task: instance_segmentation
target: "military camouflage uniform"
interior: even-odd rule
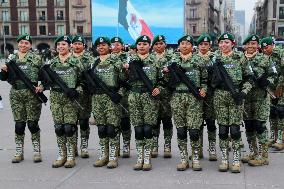
[[[165,76],[163,80],[164,86],[164,91],[158,102],[158,121],[156,125],[154,125],[153,130],[153,145],[152,158],[155,152],[156,154],[155,158],[158,154],[158,140],[160,132],[160,125],[161,121],[163,123],[164,137],[165,142],[164,145],[164,157],[171,157],[170,152],[171,154],[171,141],[173,133],[173,126],[171,118],[172,118],[172,114],[171,110],[170,101],[172,95],[172,91],[166,86],[168,81],[168,79],[166,75]],[[166,50],[162,56],[163,57],[158,57],[157,53],[153,53],[154,57],[155,56],[156,60],[160,67],[164,67],[164,66],[168,65],[172,58],[173,53],[167,50]]]
[[[203,103],[203,118],[206,124],[208,133],[209,150],[209,160],[211,161],[215,161],[217,160],[216,153],[216,132],[215,117],[213,99],[213,93],[214,91],[210,84],[212,76],[212,65],[211,54],[213,54],[209,51],[206,55],[202,55],[201,53],[197,53],[196,55],[198,60],[197,62],[201,64],[206,66],[208,74],[208,84],[207,93],[205,99],[205,103]],[[201,132],[201,136],[200,143],[201,141],[200,150],[200,157],[203,157],[203,129],[204,125],[202,123],[200,128]]]
[[[179,167],[180,164],[188,165],[187,135],[187,130],[190,136],[193,155],[192,159],[192,163],[194,167],[199,167],[198,170],[201,170],[199,163],[200,132],[200,127],[203,121],[202,114],[202,108],[203,104],[202,101],[196,99],[196,97],[192,94],[188,92],[187,86],[183,83],[179,83],[175,88],[171,101],[171,105],[173,117],[177,130],[177,134],[178,146],[180,151],[181,161],[178,166],[178,170],[180,170]],[[182,58],[178,52],[173,58],[173,62],[177,62],[180,66],[186,70],[186,74],[191,81],[200,89],[207,90],[207,80],[208,74],[204,62],[198,62],[200,58],[194,54],[186,60]]]
[[[64,166],[67,168],[75,166],[75,155],[76,133],[76,126],[78,118],[78,106],[75,101],[67,97],[67,96],[58,85],[52,85],[50,93],[50,107],[54,123],[55,131],[57,137],[57,141],[58,147],[59,152],[57,160],[53,163],[53,167],[56,168],[64,165],[62,162],[66,161]],[[61,62],[58,56],[52,59],[51,62],[50,68],[55,71],[62,80],[66,83],[69,88],[77,91],[82,94],[82,88],[81,73],[84,69],[83,64],[79,61],[80,60],[72,55],[66,59],[64,63]],[[74,165],[69,165],[68,161],[69,162],[74,162]],[[66,159],[66,149],[67,151],[67,162]]]
[[[243,112],[244,108],[243,104],[239,105],[236,105],[232,96],[230,92],[226,88],[222,81],[215,90],[213,99],[216,118],[219,126],[219,132],[221,155],[221,163],[219,167],[219,171],[227,171],[229,166],[228,161],[228,153],[229,141],[228,137],[229,129],[231,134],[232,142],[233,154],[234,156],[233,161],[232,172],[235,172],[235,167],[237,172],[241,171],[240,170],[240,139],[241,137],[240,126],[243,120]],[[232,55],[224,57],[219,53],[215,53],[215,59],[219,58],[222,62],[224,67],[233,81],[234,85],[238,88],[240,93],[247,94],[250,90],[252,86],[246,79],[252,75],[252,71],[246,62],[245,58],[243,54],[239,52],[232,52]]]
[[[99,159],[95,162],[94,166],[98,167],[106,165],[109,160],[108,168],[113,168],[117,167],[117,156],[116,152],[118,147],[119,141],[119,132],[121,113],[121,107],[113,102],[108,95],[104,93],[101,89],[97,89],[95,95],[93,95],[92,103],[93,112],[98,128],[98,133],[100,140],[99,142],[100,146],[100,155]],[[97,57],[94,64],[93,63],[92,68],[97,75],[107,86],[115,91],[119,92],[119,79],[124,79],[123,76],[122,63],[115,55],[110,55],[106,60],[102,61]]]
[[[272,85],[274,81],[272,76],[275,75],[273,70],[272,65],[268,58],[259,53],[252,57],[247,59],[248,64],[251,65],[253,71],[255,76],[255,84],[251,90],[248,94],[245,100],[244,107],[244,119],[247,139],[249,144],[250,154],[248,157],[248,163],[253,166],[255,162],[263,161],[261,164],[268,164],[268,151],[267,140],[265,131],[266,127],[265,125],[269,115],[270,103],[269,97],[268,93],[264,89],[264,87],[267,88],[268,86],[261,86],[265,81],[260,80],[261,76],[266,75]],[[245,158],[241,160],[247,160]]]
[[[86,158],[89,156],[87,151],[88,147],[88,142],[90,131],[89,123],[89,119],[91,115],[92,107],[92,97],[87,90],[86,86],[83,83],[83,91],[79,96],[79,102],[84,109],[84,110],[79,111],[78,118],[80,126],[80,130],[81,144],[80,148],[81,150],[81,157]],[[88,69],[93,62],[94,62],[94,58],[91,55],[91,54],[85,51],[82,55],[78,57],[83,65],[84,69]],[[77,150],[77,146],[76,144],[76,148]]]
[[[17,163],[23,160],[23,151],[25,131],[26,124],[27,124],[32,136],[32,141],[34,153],[34,160],[36,163],[35,156],[40,157],[40,129],[38,123],[41,113],[42,104],[28,88],[25,85],[21,80],[16,80],[12,85],[10,92],[10,102],[13,115],[15,122],[15,131],[16,153],[14,158],[12,161],[13,163]],[[19,67],[34,84],[34,86],[38,86],[38,79],[39,71],[41,67],[42,63],[39,56],[29,51],[24,58],[20,60],[17,54],[13,55],[13,59],[15,59],[16,63]]]
[[[152,91],[150,93],[142,81],[132,79],[132,73],[130,69],[129,77],[131,88],[128,98],[130,117],[131,124],[134,126],[135,131],[136,147],[138,154],[137,165],[140,165],[133,169],[139,170],[142,168],[141,165],[147,170],[148,165],[151,165],[151,153],[153,141],[152,142],[153,137],[152,132],[153,126],[157,124],[158,111],[157,107],[159,102],[151,95]],[[142,60],[144,64],[143,69],[145,73],[149,78],[153,82],[154,86],[161,88],[158,84],[158,78],[161,78],[161,68],[157,63],[152,55],[148,55],[145,59],[140,59],[139,55],[133,55],[131,59],[129,64],[131,64],[133,60]],[[143,148],[144,150],[144,159],[143,156]]]

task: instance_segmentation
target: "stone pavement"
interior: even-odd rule
[[[50,167],[57,155],[56,140],[49,105],[43,107],[42,113],[40,121],[43,162],[36,164],[32,162],[32,149],[29,130],[26,128],[25,149],[25,159],[22,163],[16,164],[10,163],[15,150],[14,139],[14,124],[8,99],[10,86],[5,82],[0,82],[0,92],[4,101],[4,110],[0,111],[0,188],[15,189],[21,188],[26,189],[38,188],[41,189],[52,188],[65,189],[77,188],[116,189],[135,188],[139,189],[152,188],[159,188],[168,189],[172,188],[187,189],[195,188],[202,189],[259,189],[284,188],[283,169],[284,171],[284,153],[270,152],[270,165],[262,167],[250,167],[244,164],[243,170],[240,174],[224,173],[217,172],[218,162],[209,162],[207,150],[208,144],[206,140],[204,151],[205,159],[202,160],[203,171],[199,172],[194,172],[190,169],[184,172],[176,172],[176,165],[179,161],[179,157],[176,140],[176,132],[174,128],[173,147],[173,158],[169,159],[164,159],[161,152],[163,144],[162,137],[160,139],[160,153],[158,158],[152,160],[154,170],[147,172],[131,170],[136,160],[136,155],[133,132],[131,147],[131,158],[127,159],[119,158],[119,165],[118,169],[96,168],[92,166],[98,155],[98,138],[97,131],[95,126],[91,126],[90,145],[90,158],[86,159],[76,158],[77,166],[72,169],[61,168],[55,169]],[[207,136],[205,131],[205,138]],[[246,147],[243,151],[247,150]]]

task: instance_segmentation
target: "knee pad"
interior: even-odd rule
[[[65,131],[64,129],[64,125],[60,124],[55,124],[57,125],[54,125],[56,136],[60,137],[64,135]]]
[[[229,130],[229,126],[225,125],[219,125],[219,138],[222,140],[224,140],[228,139]]]
[[[278,112],[276,107],[274,106],[270,106],[270,118],[275,119],[278,117]]]
[[[266,129],[265,125],[264,127],[265,122],[263,121],[259,121],[255,120],[254,124],[255,128],[255,130],[257,133],[258,134],[262,134]]]
[[[138,140],[143,140],[144,138],[144,131],[143,126],[136,126],[135,128],[134,126],[135,132],[135,139]]]
[[[114,125],[107,125],[106,130],[107,130],[106,133],[107,131],[107,135],[109,138],[113,138],[112,139],[116,137],[117,132],[116,131],[116,127],[115,129]]]
[[[216,130],[215,119],[206,119],[205,121],[207,126],[207,130],[210,132],[215,132]]]
[[[164,130],[170,130],[174,127],[173,126],[172,122],[171,117],[166,117],[162,119],[163,127]]]
[[[284,106],[277,106],[277,112],[279,119],[284,119]]]
[[[87,119],[80,119],[79,121],[80,129],[84,131],[85,131],[89,129],[89,120]]]
[[[151,139],[153,136],[152,130],[152,126],[148,124],[145,124],[143,127],[144,133],[144,137],[147,139]]]
[[[28,128],[32,134],[37,133],[39,130],[40,132],[40,129],[37,121],[29,121],[27,122]]]
[[[64,126],[64,130],[66,137],[72,137],[76,132],[76,126],[71,124],[65,124]]]
[[[97,125],[98,129],[98,132],[99,138],[106,138],[107,136],[107,126],[105,125]]]
[[[24,135],[25,133],[25,129],[26,123],[24,122],[16,122],[15,125],[15,133],[18,135]]]
[[[200,130],[198,129],[189,129],[189,132],[190,140],[194,141],[198,141],[200,136]]]
[[[233,140],[237,140],[241,138],[240,126],[238,125],[233,124],[233,125],[230,126],[230,131],[231,137]]]
[[[255,131],[255,127],[254,122],[253,120],[246,120],[244,121],[245,125],[246,132],[247,132],[251,133]]]
[[[181,140],[183,140],[187,139],[187,128],[185,127],[179,127],[181,128],[177,128],[177,138]]]
[[[131,120],[127,117],[121,119],[121,125],[120,123],[121,127],[121,130],[124,131],[129,131],[131,127],[130,121]]]

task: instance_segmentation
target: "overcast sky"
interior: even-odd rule
[[[235,0],[236,4],[236,10],[245,10],[246,14],[246,30],[248,30],[249,25],[251,21],[254,11],[255,2],[257,2],[257,0]]]

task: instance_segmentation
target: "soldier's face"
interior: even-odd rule
[[[209,51],[211,46],[210,43],[211,42],[201,42],[198,46],[199,51],[203,54],[205,54]]]
[[[24,53],[25,53],[30,50],[32,45],[31,44],[28,40],[20,40],[18,44],[18,48],[19,52]]]
[[[192,44],[188,41],[181,41],[179,45],[180,52],[185,55],[186,55],[192,52],[193,48]]]
[[[123,49],[123,45],[119,42],[115,42],[111,44],[111,49],[112,53],[120,53]]]
[[[100,43],[99,45],[98,43],[97,50],[100,56],[101,55],[106,55],[110,53],[110,46],[106,43]]]
[[[153,47],[154,51],[158,53],[163,53],[165,51],[166,45],[163,41],[159,41],[155,43]]]
[[[69,53],[69,51],[70,45],[65,41],[59,41],[61,42],[57,42],[57,46],[56,47],[57,51],[59,54],[60,55],[65,55]]]
[[[74,42],[72,46],[75,53],[81,53],[84,49],[85,48],[83,43],[81,42],[75,42],[75,44]]]
[[[274,46],[272,45],[267,45],[267,46],[262,48],[263,53],[267,55],[268,55],[272,54]]]
[[[251,41],[247,43],[246,42],[245,49],[248,54],[252,54],[256,52],[259,46],[258,42],[256,41]]]
[[[224,40],[220,40],[219,44],[219,48],[221,51],[221,52],[226,54],[227,53],[231,52],[233,48],[233,42],[230,40],[226,39]]]
[[[150,44],[147,42],[138,42],[137,47],[137,53],[141,55],[144,55],[149,53],[150,49]]]

